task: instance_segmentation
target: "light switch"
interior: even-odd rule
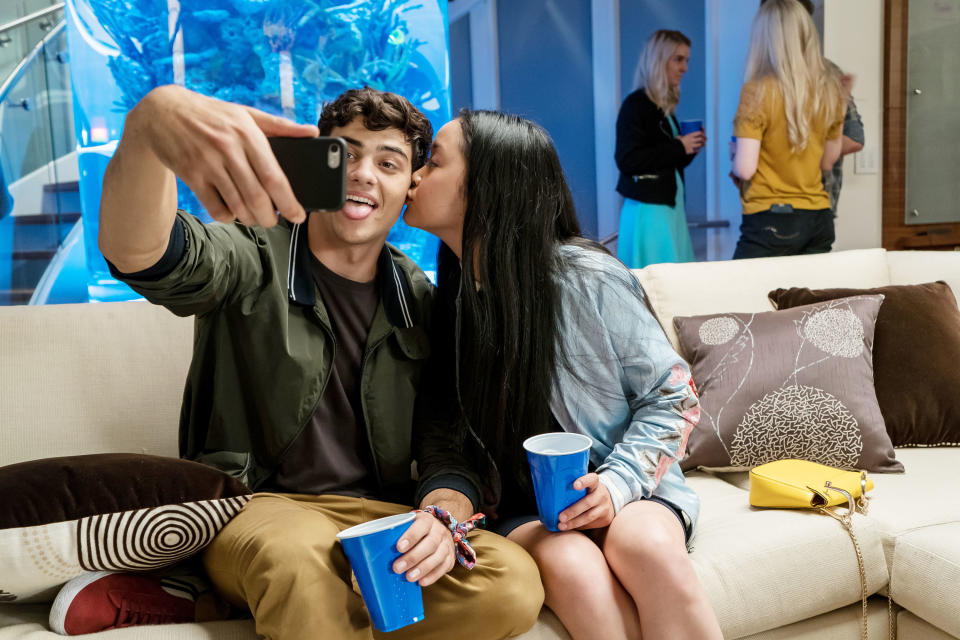
[[[867,145],[860,151],[854,154],[854,172],[857,174],[878,174],[878,169],[877,154],[876,149],[872,146]]]

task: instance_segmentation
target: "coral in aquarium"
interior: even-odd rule
[[[114,108],[126,113],[155,86],[172,83],[178,74],[186,88],[225,100],[244,104],[303,122],[316,122],[322,104],[349,88],[367,86],[402,94],[429,117],[436,129],[449,118],[449,91],[445,65],[432,64],[426,49],[447,46],[444,41],[428,43],[416,36],[426,5],[433,5],[435,19],[446,19],[438,4],[447,0],[352,0],[96,0],[74,0],[86,4],[121,54],[109,59],[108,67],[123,96]],[[389,239],[429,271],[433,269],[436,243],[399,222]],[[180,207],[206,218],[196,197],[180,182]],[[173,26],[169,16],[177,15]]]

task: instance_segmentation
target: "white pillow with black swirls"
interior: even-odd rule
[[[799,458],[847,469],[864,469],[877,472],[904,471],[896,459],[874,391],[872,352],[874,328],[883,295],[862,295],[779,311],[759,313],[730,313],[673,318],[684,356],[688,360],[700,394],[701,420],[689,439],[682,469],[704,468],[741,471],[776,459]]]
[[[241,482],[211,467],[180,459],[134,454],[100,454],[28,461],[0,468],[0,581],[0,603],[50,602],[63,583],[87,571],[149,571],[173,564],[199,552],[248,501],[250,492]]]

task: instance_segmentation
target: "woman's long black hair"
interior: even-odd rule
[[[559,266],[558,245],[570,242],[589,244],[582,240],[571,193],[551,139],[541,127],[520,117],[497,112],[464,110],[460,114],[466,170],[464,186],[466,203],[461,268],[450,251],[440,257],[440,287],[460,287],[459,368],[459,391],[465,419],[480,437],[503,471],[521,472],[525,465],[521,443],[527,436],[552,430],[554,423],[549,404],[558,358],[558,336],[560,329],[560,293],[554,276]]]

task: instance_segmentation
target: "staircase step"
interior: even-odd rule
[[[51,183],[44,185],[41,202],[41,213],[73,212],[80,211],[81,204],[78,186],[78,182],[74,181],[68,182]]]
[[[12,228],[12,249],[8,254],[11,259],[9,289],[0,290],[0,304],[16,305],[28,303],[37,284],[53,258],[57,255],[59,246],[81,218],[78,180],[44,184],[40,212],[28,215],[15,216],[8,220]]]
[[[40,225],[73,224],[80,219],[81,214],[78,210],[74,212],[46,213],[14,216],[14,221],[15,225]]]
[[[8,290],[0,290],[0,304],[12,305],[23,304],[27,304],[32,296],[33,292],[33,289],[10,289]]]
[[[69,233],[70,226],[66,225],[30,225],[28,226],[15,226],[12,241],[12,252],[20,251],[55,250],[60,243],[62,237]]]
[[[77,213],[63,214],[37,214],[25,216],[17,216],[14,218],[12,251],[54,250],[59,246],[74,227],[81,215]]]
[[[56,254],[56,250],[13,250],[12,255],[10,277],[10,288],[23,291],[32,289],[36,287],[53,258]]]
[[[56,192],[79,191],[79,181],[61,181],[63,182],[50,183],[43,185],[43,191],[48,192]]]
[[[17,250],[12,251],[12,260],[44,260],[48,261],[56,255],[56,248],[52,249],[39,249]]]

